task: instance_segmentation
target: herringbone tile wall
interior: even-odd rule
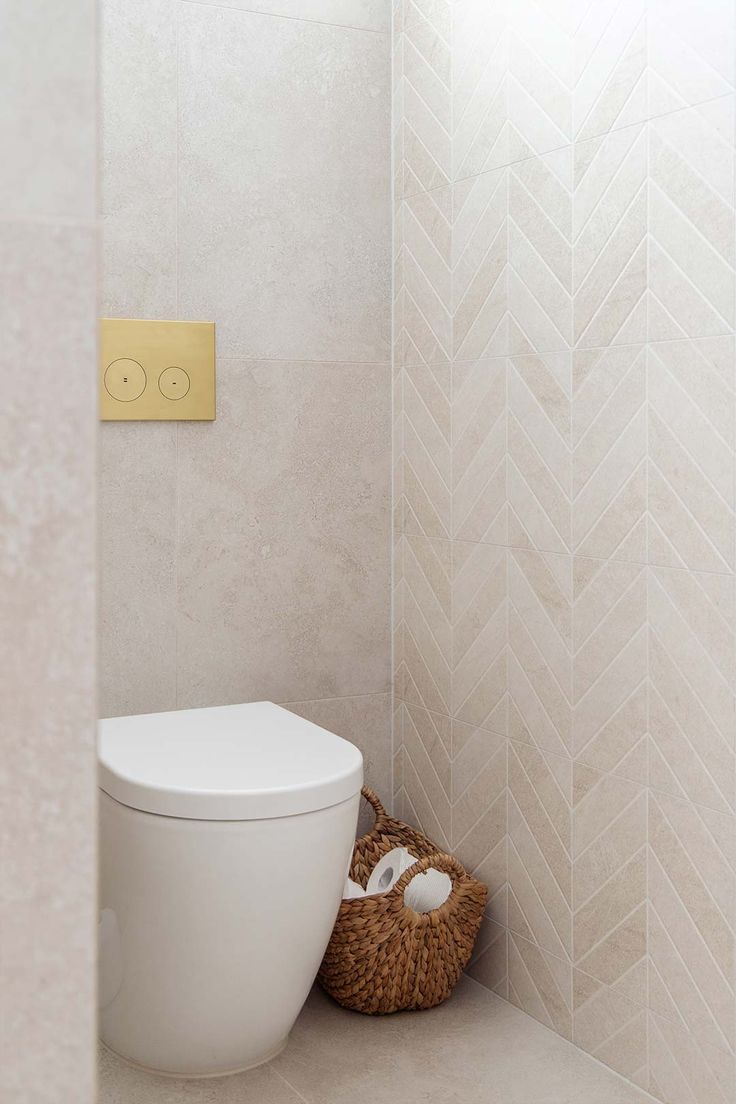
[[[472,975],[668,1104],[731,1104],[736,1097],[736,488],[736,252],[734,151],[736,3],[731,0],[394,0],[394,234],[395,805],[490,884],[492,898],[470,970]]]

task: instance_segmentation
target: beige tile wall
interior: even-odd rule
[[[470,973],[668,1104],[724,1104],[736,1098],[736,996],[735,497],[736,397],[734,158],[735,5],[729,0],[693,4],[640,0],[572,4],[546,0],[399,0],[394,5],[394,268],[395,792],[397,805],[491,884],[491,902]]]
[[[102,539],[101,653],[103,714],[123,714],[268,698],[320,719],[363,747],[369,780],[390,798],[390,272],[390,62],[388,2],[319,0],[191,3],[184,0],[104,0],[102,7],[104,310],[111,315],[215,320],[217,327],[218,410],[214,424],[107,424],[102,427],[101,528]]]
[[[0,142],[3,152],[0,192],[0,375],[3,385],[0,421],[0,1099],[16,1104],[95,1103],[96,770],[95,766],[96,664],[95,616],[96,588],[95,542],[97,245],[95,56],[96,52],[95,3],[71,0],[52,13],[47,2],[4,5],[0,23]]]

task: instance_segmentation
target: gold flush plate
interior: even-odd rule
[[[100,357],[100,415],[102,420],[215,420],[215,324],[211,323],[107,318],[101,320]]]

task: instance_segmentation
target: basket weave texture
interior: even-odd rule
[[[443,853],[422,833],[387,814],[376,794],[366,786],[361,793],[377,813],[374,827],[357,841],[349,876],[365,888],[371,870],[384,854],[396,847],[407,847],[420,861],[403,873],[393,888],[385,894],[342,901],[334,929],[317,978],[324,989],[341,1005],[366,1014],[384,1014],[402,1010],[432,1008],[448,998],[469,960],[487,901],[488,891],[451,856]],[[443,906],[421,915],[404,904],[404,890],[412,879],[431,867],[447,873],[452,881],[451,893]]]

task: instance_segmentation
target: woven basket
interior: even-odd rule
[[[414,829],[389,816],[374,793],[367,788],[362,792],[378,814],[374,828],[357,842],[350,876],[365,887],[370,869],[383,854],[397,846],[404,846],[421,859],[404,873],[390,891],[380,895],[342,901],[335,926],[318,975],[322,987],[341,1005],[366,1014],[384,1014],[402,1010],[432,1008],[448,998],[469,960],[487,901],[487,888],[469,875],[456,859],[433,849],[429,840]],[[422,915],[404,905],[404,890],[414,876],[432,867],[448,874],[452,882],[451,896],[438,908]]]

